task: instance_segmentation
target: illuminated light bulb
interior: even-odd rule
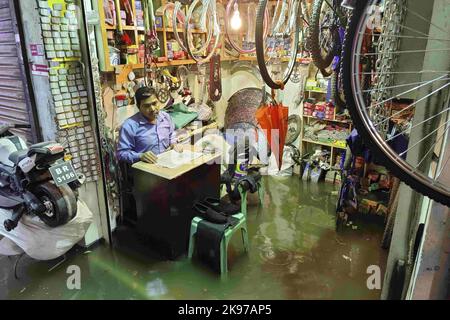
[[[234,10],[233,15],[231,19],[231,28],[234,30],[238,30],[240,29],[242,25],[242,21],[240,17],[240,13],[238,9],[238,5],[236,2],[234,5]]]

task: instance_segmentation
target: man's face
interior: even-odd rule
[[[141,103],[140,111],[148,120],[152,121],[156,119],[159,113],[161,107],[159,102],[156,97],[153,96],[148,98]]]

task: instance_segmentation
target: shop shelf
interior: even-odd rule
[[[156,28],[156,31],[159,32],[167,32],[172,33],[174,32],[173,28]],[[193,30],[189,30],[193,33],[200,33],[202,34],[207,32],[197,29],[191,29]],[[182,28],[178,28],[175,30],[179,33],[182,33],[183,31],[183,29]]]
[[[307,92],[319,93],[323,94],[327,94],[327,91],[319,90],[304,90]]]
[[[183,65],[194,64],[196,63],[195,60],[191,59],[185,59],[181,60],[176,60],[164,62],[157,63],[157,66],[160,67],[174,66]],[[131,65],[133,69],[142,69],[144,68],[144,64],[135,64]],[[119,65],[122,66],[124,65]],[[114,66],[117,67],[119,66]]]
[[[134,31],[140,27],[130,26],[123,26],[122,29],[126,31]],[[115,26],[106,26],[105,29],[108,30],[117,30],[117,27]]]
[[[306,118],[322,121],[327,121],[340,123],[347,124],[351,124],[351,121],[350,120],[346,121],[339,120],[333,119],[321,119],[313,116],[309,116],[303,115],[304,118]]]
[[[303,142],[314,144],[330,147],[334,148],[341,149],[345,150],[347,148],[341,146],[329,143],[325,143],[317,141],[315,141],[307,139],[303,139]]]

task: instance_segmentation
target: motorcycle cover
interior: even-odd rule
[[[76,217],[64,225],[56,228],[52,228],[48,226],[37,217],[24,215],[20,221],[16,229],[8,233],[4,228],[3,221],[10,218],[11,214],[9,210],[0,209],[0,237],[5,236],[0,241],[0,254],[10,256],[22,254],[24,252],[33,259],[46,261],[55,259],[63,255],[67,252],[76,244],[83,239],[89,227],[93,221],[93,214],[84,202],[78,200],[78,209]]]

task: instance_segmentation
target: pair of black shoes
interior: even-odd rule
[[[194,204],[194,209],[200,214],[202,218],[213,223],[224,224],[228,222],[228,217],[240,212],[240,207],[236,205],[229,203],[225,203],[215,198],[205,198],[205,199]]]

